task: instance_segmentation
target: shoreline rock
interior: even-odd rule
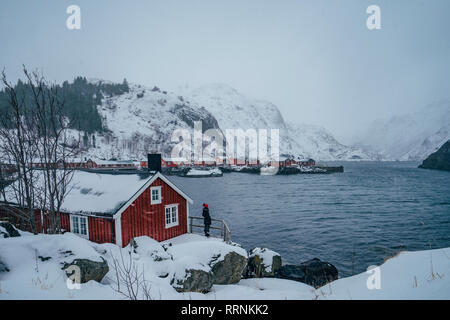
[[[418,168],[428,169],[441,170],[446,171],[450,171],[450,140],[449,140],[441,146],[437,151],[429,155],[422,163]]]
[[[171,280],[171,284],[177,292],[194,292],[205,293],[209,292],[213,285],[214,277],[212,273],[203,270],[189,269],[185,271],[185,275],[179,278],[174,278]]]
[[[241,280],[242,274],[247,265],[247,258],[241,255],[234,251],[230,251],[224,258],[224,259],[214,264],[211,269],[214,279],[214,284],[226,285],[227,284],[236,284]]]
[[[276,271],[280,269],[282,265],[282,259],[280,254],[267,248],[256,247],[249,251],[249,256],[247,268],[243,271],[245,271],[244,278],[253,278],[274,277]]]
[[[330,263],[324,262],[317,258],[315,258],[297,265],[287,265],[283,266],[275,273],[275,277],[285,279],[292,280],[304,283],[312,286],[316,288],[316,289],[328,283],[338,279],[338,271],[336,267]]]

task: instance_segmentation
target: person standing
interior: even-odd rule
[[[204,219],[204,228],[205,236],[208,237],[210,236],[209,232],[211,223],[211,216],[210,216],[208,204],[204,203],[203,204],[203,210],[202,215]]]

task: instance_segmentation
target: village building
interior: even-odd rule
[[[69,192],[64,200],[60,214],[61,228],[97,243],[114,243],[122,247],[127,246],[133,237],[148,236],[158,241],[163,241],[189,232],[189,205],[194,202],[181,190],[167,178],[159,172],[143,174],[135,174],[119,175],[87,172],[76,170],[73,174]],[[36,204],[35,215],[35,222],[38,233],[47,233],[49,226],[49,216]],[[6,211],[8,210],[0,209],[0,217],[9,217],[11,222],[19,222]],[[15,206],[12,195],[7,202],[0,202],[0,207]]]

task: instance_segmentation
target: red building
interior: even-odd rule
[[[310,159],[303,161],[299,161],[299,165],[304,166],[314,166],[316,165],[315,160],[311,159]]]
[[[65,231],[69,231],[97,243],[114,243],[123,247],[129,244],[132,238],[140,236],[148,236],[158,241],[166,240],[187,233],[188,229],[189,206],[193,201],[181,190],[159,172],[143,179],[141,175],[119,175],[91,173],[82,171],[76,171],[72,180],[72,189],[66,197],[61,210],[61,226]],[[35,209],[35,222],[39,233],[46,233],[49,226],[49,219],[44,210]],[[0,216],[8,216],[7,211],[0,211]],[[12,198],[9,203],[2,204],[12,206]],[[13,224],[18,222],[12,219]]]

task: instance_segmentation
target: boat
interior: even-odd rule
[[[222,171],[218,168],[191,168],[185,175],[185,177],[191,177],[195,178],[204,177],[219,177],[223,176],[223,175]]]

